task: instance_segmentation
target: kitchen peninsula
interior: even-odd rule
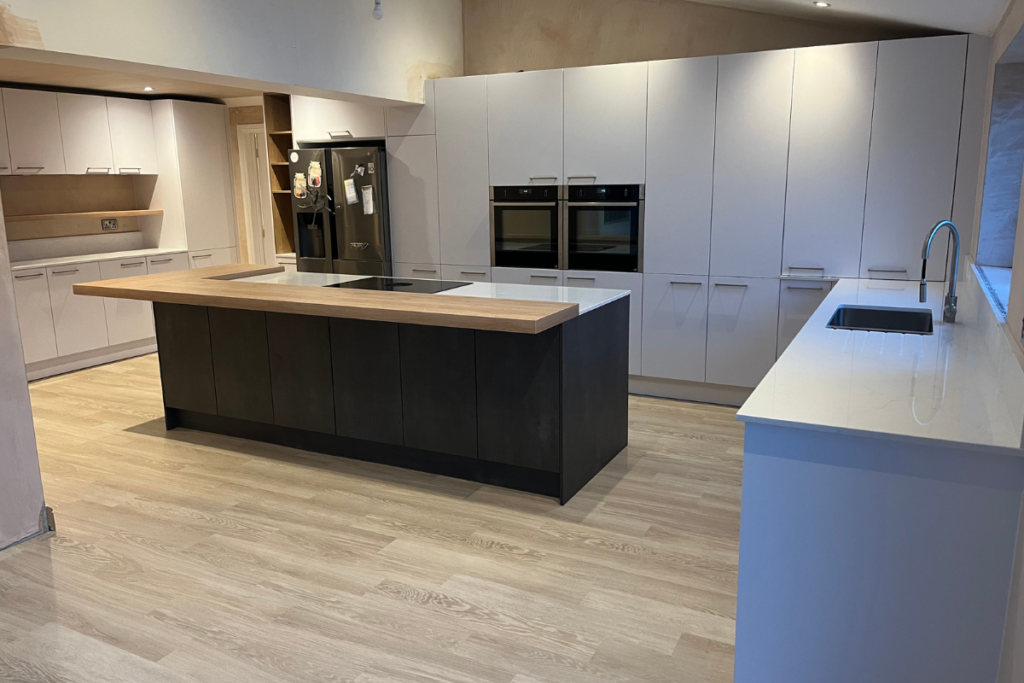
[[[220,433],[473,480],[553,496],[565,503],[626,446],[629,291],[422,280],[313,273],[282,273],[283,268],[235,265],[74,285],[75,294],[153,301],[167,425]]]

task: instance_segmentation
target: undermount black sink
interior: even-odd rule
[[[933,334],[933,318],[931,310],[915,308],[875,307],[843,305],[838,308],[826,326],[830,328],[841,329],[927,335]]]

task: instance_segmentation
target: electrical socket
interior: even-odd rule
[[[101,229],[104,231],[114,231],[118,230],[118,220],[115,218],[111,218],[107,219],[101,219]]]

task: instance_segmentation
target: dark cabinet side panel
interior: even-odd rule
[[[267,313],[266,318],[269,346],[274,415],[276,425],[333,434],[335,430],[335,417],[329,323],[327,318],[311,316],[274,313]]]
[[[208,311],[206,307],[164,303],[154,303],[154,308],[162,386],[165,406],[172,408],[217,415],[217,401],[212,356]]]
[[[477,458],[477,426],[475,360],[475,335],[474,330],[402,324],[400,328],[400,343],[405,445],[409,447],[472,458]]]
[[[218,415],[269,424],[274,424],[274,414],[271,384],[269,350],[267,338],[266,317],[264,312],[237,309],[209,308],[209,319],[217,397]]]
[[[477,331],[477,390],[479,459],[556,472],[559,468],[560,428],[560,327],[536,335]]]
[[[346,437],[400,445],[404,444],[403,429],[399,325],[392,323],[333,318],[330,322],[337,434]]]

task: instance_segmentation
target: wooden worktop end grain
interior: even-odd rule
[[[83,295],[274,312],[520,333],[535,334],[579,316],[579,304],[410,293],[290,285],[256,282],[241,282],[237,279],[284,271],[280,266],[229,265],[77,284],[72,288],[75,294]]]

